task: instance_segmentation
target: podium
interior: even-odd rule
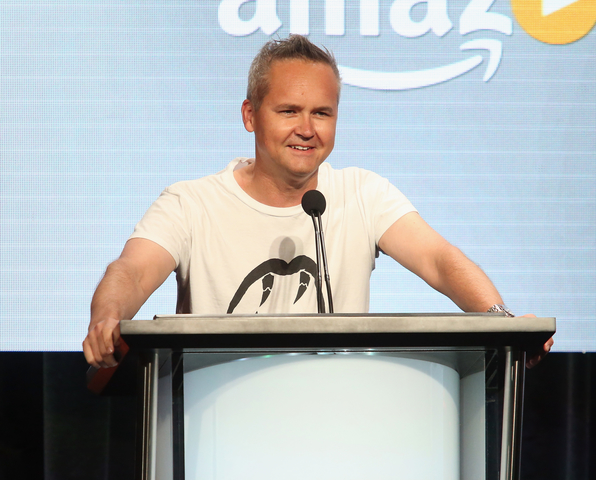
[[[130,350],[122,364],[137,361],[138,399],[137,478],[167,480],[221,479],[318,478],[513,480],[519,478],[525,353],[538,352],[555,331],[555,318],[506,317],[500,314],[324,314],[320,315],[294,315],[156,316],[153,320],[121,321],[121,335]],[[88,377],[97,390],[104,373],[101,369]]]

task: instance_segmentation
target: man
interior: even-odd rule
[[[397,189],[374,173],[355,168],[336,171],[324,162],[334,148],[341,82],[334,58],[299,35],[266,43],[250,68],[247,98],[242,105],[242,117],[246,130],[255,134],[255,159],[236,159],[221,173],[190,182],[181,182],[166,189],[141,220],[117,260],[110,264],[92,299],[90,330],[82,345],[87,361],[95,367],[115,366],[114,350],[119,342],[119,320],[132,318],[151,294],[175,269],[178,283],[178,313],[201,313],[316,312],[314,245],[311,219],[301,210],[301,200],[306,191],[317,189],[325,194],[328,205],[324,225],[336,312],[364,312],[368,310],[369,280],[377,251],[381,250],[455,302],[465,312],[503,311],[502,299],[490,280],[478,267],[431,228]],[[544,353],[529,361],[530,366],[550,350],[552,339],[544,346]]]

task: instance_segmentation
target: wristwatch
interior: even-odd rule
[[[505,306],[506,305],[499,304],[495,304],[487,310],[487,313],[503,313],[508,317],[515,317],[515,316],[512,311]]]

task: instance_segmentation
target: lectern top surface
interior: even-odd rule
[[[301,315],[230,315],[212,316],[184,315],[156,316],[154,320],[121,321],[121,332],[127,343],[137,346],[159,348],[201,347],[252,346],[308,347],[313,346],[376,346],[380,347],[401,346],[518,346],[526,348],[537,348],[555,333],[555,319],[551,317],[508,317],[496,314],[382,314],[307,314]]]

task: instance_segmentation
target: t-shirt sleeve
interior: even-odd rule
[[[396,187],[388,180],[373,172],[364,171],[365,179],[363,183],[363,195],[369,199],[364,201],[371,209],[369,217],[372,224],[371,226],[374,232],[375,242],[378,245],[379,240],[389,227],[407,213],[418,211],[400,190]]]
[[[188,216],[188,210],[185,199],[180,190],[174,185],[165,189],[155,202],[151,205],[145,214],[136,226],[130,238],[143,238],[153,241],[167,250],[175,260],[177,268],[180,264],[187,264],[190,250],[191,236],[191,226]]]

